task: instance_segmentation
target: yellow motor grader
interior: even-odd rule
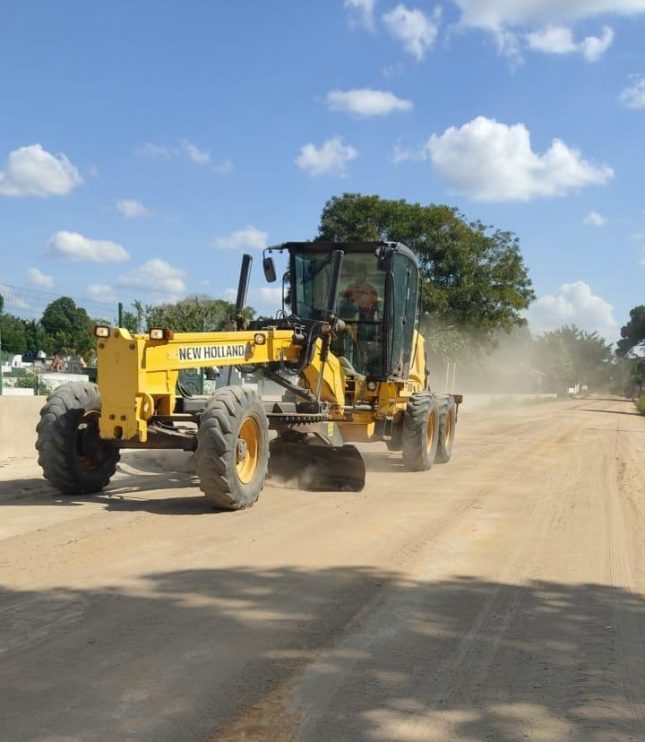
[[[215,508],[237,510],[255,503],[269,474],[311,489],[361,491],[365,482],[365,464],[355,442],[384,441],[390,450],[401,451],[405,467],[419,472],[450,459],[461,395],[437,394],[430,390],[423,338],[419,332],[419,269],[413,253],[403,244],[387,242],[336,243],[293,242],[267,248],[262,260],[266,281],[277,281],[272,251],[287,252],[290,266],[283,277],[283,308],[275,318],[246,321],[241,312],[246,303],[252,259],[243,255],[236,305],[236,320],[229,330],[218,332],[179,333],[165,327],[152,327],[146,333],[131,334],[127,329],[96,325],[98,385],[83,382],[64,385],[51,394],[42,410],[36,445],[44,475],[61,493],[77,495],[100,491],[115,472],[121,449],[182,449],[193,453],[201,489]],[[222,369],[229,380],[210,396],[193,396],[180,381],[183,369]],[[269,395],[262,390],[270,384],[282,393]],[[233,368],[241,383],[231,385]]]

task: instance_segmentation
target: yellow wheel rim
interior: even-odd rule
[[[427,428],[427,451],[430,452],[433,446],[435,436],[436,420],[436,413],[432,410],[431,410],[428,417]]]
[[[243,484],[247,484],[252,480],[258,465],[260,446],[260,430],[258,424],[254,419],[249,417],[244,420],[240,428],[237,439],[236,452],[236,465],[237,475],[239,479]]]
[[[452,439],[453,427],[453,423],[452,416],[449,412],[446,417],[445,426],[445,434],[444,436],[446,445],[450,445]]]

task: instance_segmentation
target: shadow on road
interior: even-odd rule
[[[617,414],[622,415],[636,416],[640,416],[640,413],[637,411],[611,410],[598,409],[590,408],[576,408],[576,411],[581,411],[597,413]]]
[[[645,649],[636,639],[645,635],[645,598],[614,587],[593,584],[567,585],[542,580],[519,586],[464,577],[441,582],[404,581],[395,573],[358,567],[325,569],[196,569],[141,576],[136,589],[1,591],[3,665],[0,682],[0,709],[7,739],[36,739],[44,730],[60,739],[236,739],[292,739],[299,729],[306,740],[436,739],[436,724],[445,724],[452,738],[473,740],[564,739],[641,739],[635,708],[644,702],[642,681],[630,675],[629,666],[642,668]],[[297,694],[287,682],[295,676],[303,678]]]

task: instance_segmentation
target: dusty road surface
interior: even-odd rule
[[[154,456],[128,456],[115,483],[103,495],[72,499],[54,496],[30,460],[8,462],[0,470],[0,739],[12,741],[215,740],[645,740],[645,421],[628,401],[596,398],[461,415],[454,461],[424,474],[402,472],[397,457],[380,448],[366,449],[370,475],[364,493],[312,493],[267,486],[257,506],[242,513],[209,513],[187,470]]]

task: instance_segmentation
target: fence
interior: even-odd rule
[[[0,295],[4,300],[3,312],[30,321],[38,321],[49,304],[57,299],[61,298],[61,294],[52,293],[23,287],[17,287],[0,282]],[[114,303],[102,302],[82,297],[64,294],[73,299],[76,305],[86,310],[91,319],[105,321],[115,325],[118,317],[118,305]]]
[[[41,319],[46,308],[54,301],[61,298],[62,295],[39,290],[14,286],[0,282],[0,295],[2,299],[1,314],[8,315],[28,323],[37,322]],[[0,394],[7,392],[14,395],[25,394],[45,394],[63,382],[65,374],[54,375],[54,378],[44,378],[48,374],[37,373],[44,369],[42,363],[38,369],[27,364],[18,364],[17,367],[5,367],[3,371],[0,365]],[[92,320],[105,322],[109,324],[117,324],[120,311],[120,304],[103,302],[79,296],[69,296],[77,306],[84,309]],[[12,349],[2,345],[2,328],[0,325],[0,364]],[[32,348],[31,352],[33,361],[37,352],[44,348]],[[19,322],[12,320],[14,333],[16,324],[20,326]]]

